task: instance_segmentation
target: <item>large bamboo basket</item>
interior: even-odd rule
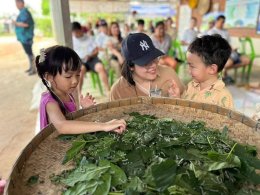
[[[229,129],[229,136],[240,143],[245,143],[256,146],[259,153],[260,153],[260,124],[245,116],[240,113],[214,105],[193,102],[179,99],[161,98],[137,97],[139,98],[134,98],[99,104],[91,108],[82,110],[69,114],[68,118],[72,120],[97,121],[107,121],[116,118],[123,118],[128,119],[129,116],[126,113],[137,111],[143,114],[153,114],[159,117],[173,118],[181,121],[188,122],[192,120],[198,120],[205,121],[209,127],[221,129],[226,125]],[[37,135],[32,140],[26,147],[18,158],[13,168],[6,187],[6,194],[12,195],[33,194],[60,194],[60,189],[51,183],[49,177],[51,173],[59,174],[63,169],[68,169],[72,166],[71,164],[61,165],[62,160],[66,152],[70,145],[69,143],[65,143],[57,139],[56,140],[57,134],[53,125],[49,125]],[[32,186],[25,185],[29,177],[38,174],[39,174],[39,182]]]

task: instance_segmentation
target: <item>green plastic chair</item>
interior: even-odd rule
[[[168,53],[169,56],[176,57],[183,62],[177,64],[176,72],[178,73],[179,69],[179,67],[182,63],[186,62],[186,56],[184,52],[183,51],[182,46],[180,41],[176,39],[177,40],[172,40],[171,47]]]
[[[112,84],[113,85],[115,78],[115,71],[112,69],[111,68],[109,62],[110,61],[106,59],[102,59],[102,63],[103,63],[108,73],[109,84],[111,88]]]
[[[97,84],[101,95],[103,96],[104,95],[102,86],[99,76],[96,72],[91,71],[90,74],[93,88],[96,89],[96,86]]]
[[[245,37],[243,38],[239,38],[240,44],[241,44],[240,53],[244,55],[247,55],[250,59],[250,63],[246,66],[239,67],[235,67],[235,73],[234,78],[236,83],[237,77],[237,70],[240,68],[242,68],[242,78],[241,76],[242,81],[244,81],[248,84],[250,79],[251,73],[252,68],[254,60],[256,56],[256,55],[253,43],[251,38],[249,37]]]

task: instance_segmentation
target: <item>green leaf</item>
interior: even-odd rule
[[[144,192],[145,187],[143,182],[142,181],[139,177],[135,176],[136,177],[130,178],[130,182],[127,184],[125,189],[128,190],[136,192]]]
[[[168,190],[170,195],[191,195],[193,194],[189,193],[189,190],[185,188],[175,185],[171,186],[168,188]]]
[[[125,173],[121,168],[114,164],[106,160],[102,160],[99,162],[99,166],[110,166],[110,173],[112,176],[111,180],[111,184],[114,188],[115,187],[119,185],[121,185],[127,182],[127,178]]]
[[[59,140],[66,141],[70,141],[75,139],[78,135],[59,135],[58,138]]]
[[[229,158],[229,160],[224,162],[213,162],[213,163],[209,165],[208,170],[208,171],[212,171],[228,168],[241,167],[241,163],[238,157],[233,155],[232,154]]]
[[[98,184],[98,182],[94,180],[88,182],[87,181],[81,182],[79,182],[71,188],[67,190],[62,194],[64,195],[86,195],[87,193],[92,194],[96,191]]]
[[[175,161],[170,159],[169,159],[165,161],[164,161],[159,164],[156,164],[151,167],[151,172],[154,179],[155,186],[157,190],[161,192],[168,188],[169,186],[173,184],[176,173],[177,165]]]
[[[228,127],[226,126],[225,125],[221,133],[221,136],[226,139],[228,138]]]
[[[95,195],[107,195],[109,192],[111,184],[111,175],[109,173],[105,173],[101,178],[102,182],[100,183],[99,184],[96,189],[94,193],[92,194]]]
[[[71,173],[66,179],[62,179],[61,182],[69,186],[74,186],[77,182],[84,181],[89,181],[93,179],[97,179],[101,177],[101,175],[108,171],[110,167],[110,166],[97,166],[93,164],[91,164],[87,163],[89,164],[84,164],[80,166]]]
[[[85,147],[86,141],[82,140],[77,140],[72,143],[72,147],[67,151],[62,163],[62,164],[66,164],[67,162],[71,160]]]
[[[242,144],[237,144],[236,148],[234,150],[234,154],[238,156],[242,159],[246,161],[248,164],[256,169],[260,169],[260,160],[254,157],[252,154],[255,154],[252,151],[252,147],[249,148],[249,151],[247,147],[240,145]]]
[[[180,174],[176,175],[175,181],[174,183],[176,186],[176,188],[171,189],[174,190],[178,190],[183,189],[187,190],[190,194],[194,195],[198,195],[201,194],[197,191],[201,190],[199,188],[199,182],[197,178],[195,176],[191,171],[185,171]]]

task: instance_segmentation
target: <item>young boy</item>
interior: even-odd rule
[[[227,41],[219,35],[206,35],[196,39],[192,42],[188,48],[187,53],[187,61],[189,68],[189,72],[191,75],[193,80],[189,83],[186,90],[181,95],[179,89],[175,83],[173,82],[169,90],[172,97],[180,97],[188,100],[197,101],[205,103],[215,104],[220,106],[229,108],[233,108],[233,101],[232,97],[230,93],[225,86],[224,82],[222,80],[218,75],[223,69],[231,53],[231,48]]]

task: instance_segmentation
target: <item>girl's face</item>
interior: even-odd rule
[[[189,67],[189,72],[195,82],[203,82],[208,79],[210,71],[210,66],[206,66],[199,56],[196,54],[192,54],[194,53],[187,52],[187,63]]]
[[[76,71],[70,71],[70,70],[66,72],[64,71],[66,70],[62,69],[62,73],[61,74],[57,73],[57,74],[54,78],[53,76],[53,80],[51,83],[52,88],[58,93],[62,94],[64,95],[73,93],[76,89],[79,82],[80,74],[80,70]]]
[[[148,64],[144,66],[141,66],[135,65],[133,70],[134,76],[135,76],[144,81],[151,81],[155,79],[156,79],[157,75],[157,68],[159,61],[159,59],[157,58]]]

